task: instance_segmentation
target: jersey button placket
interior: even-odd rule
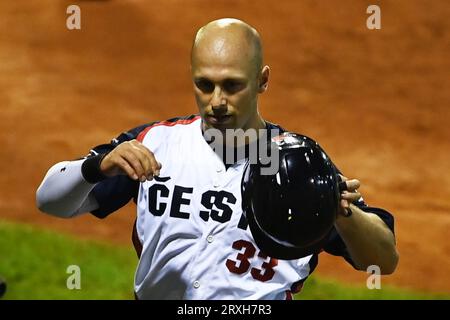
[[[221,163],[219,164],[217,164],[216,171],[215,169],[216,173],[213,182],[213,187],[215,188],[219,188],[221,185],[221,179],[223,176],[224,169],[224,165]]]
[[[198,289],[200,286],[200,282],[198,281],[194,281],[193,283],[193,287],[196,289]]]

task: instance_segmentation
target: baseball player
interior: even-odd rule
[[[41,210],[53,215],[66,218],[89,212],[100,218],[104,218],[133,199],[137,207],[137,217],[133,233],[133,242],[140,260],[135,274],[134,288],[137,299],[290,299],[316,267],[318,260],[317,254],[293,260],[278,260],[264,254],[256,245],[241,207],[241,183],[247,152],[244,157],[233,156],[233,161],[225,161],[225,154],[241,148],[245,150],[258,139],[249,138],[237,146],[226,136],[227,129],[257,130],[265,129],[283,131],[281,127],[264,120],[258,112],[257,103],[259,94],[266,92],[269,76],[269,66],[263,65],[261,41],[255,29],[240,20],[222,19],[208,23],[197,32],[191,52],[191,66],[194,91],[200,114],[146,124],[123,133],[109,143],[97,146],[83,159],[56,163],[48,172],[37,191],[37,204]],[[395,270],[398,259],[393,231],[393,216],[384,210],[367,206],[357,191],[361,184],[356,180],[347,180],[347,190],[341,194],[340,213],[323,251],[342,256],[357,269],[365,270],[369,265],[377,264],[385,275]],[[225,134],[222,155],[211,147],[211,140],[206,138],[206,132],[213,129]]]

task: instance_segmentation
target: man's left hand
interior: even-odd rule
[[[347,216],[351,215],[351,211],[350,205],[351,203],[356,201],[361,198],[361,194],[356,190],[360,187],[360,183],[359,180],[355,179],[349,179],[341,175],[340,176],[343,182],[344,180],[346,184],[346,190],[342,191],[341,193],[340,202],[340,206],[338,210],[338,214],[343,216]]]

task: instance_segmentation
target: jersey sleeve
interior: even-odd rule
[[[91,193],[95,198],[98,203],[98,208],[90,212],[98,218],[104,218],[124,206],[132,199],[136,202],[139,186],[139,182],[135,181],[124,175],[119,175],[114,177],[108,178],[96,184]],[[137,138],[139,134],[147,128],[156,122],[152,122],[132,129],[121,134],[117,137],[111,140],[110,144],[102,144],[97,146],[92,149],[87,157],[90,157],[106,153],[111,151],[123,142],[129,141]]]

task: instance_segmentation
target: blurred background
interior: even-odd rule
[[[443,0],[347,1],[299,0],[284,1],[202,0],[112,0],[97,1],[30,0],[0,2],[0,165],[0,277],[5,278],[8,286],[4,299],[132,299],[134,269],[137,262],[130,239],[135,212],[132,204],[102,221],[89,215],[72,220],[57,219],[41,213],[35,207],[35,192],[48,168],[55,163],[87,155],[91,147],[108,141],[123,131],[147,122],[196,113],[189,70],[189,56],[192,39],[199,27],[216,18],[232,17],[244,20],[255,27],[262,36],[266,63],[272,68],[269,89],[260,99],[260,111],[266,119],[317,140],[347,177],[358,178],[362,183],[361,191],[368,204],[385,208],[395,215],[400,264],[395,274],[382,277],[382,290],[367,290],[366,285],[367,273],[355,271],[341,259],[322,254],[319,259],[319,267],[299,298],[338,299],[449,298],[450,294],[450,181],[450,129],[449,52],[450,2]],[[66,289],[67,265],[79,265],[82,271],[81,290]],[[370,30],[366,27],[367,7],[372,4],[381,7],[381,30]],[[77,4],[81,10],[81,30],[66,29],[67,6]]]

